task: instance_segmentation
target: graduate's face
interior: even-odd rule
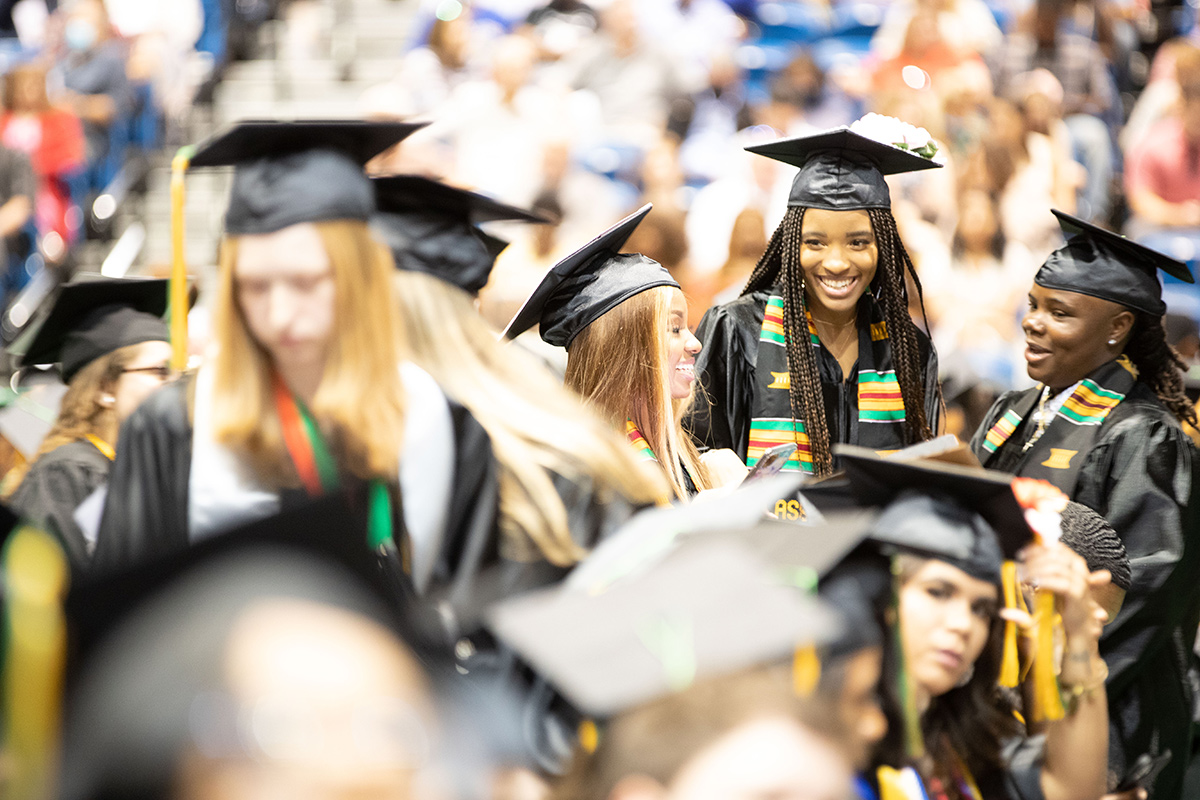
[[[800,260],[810,309],[817,318],[852,314],[859,300],[867,290],[876,273],[878,249],[868,213],[864,211],[832,211],[808,208],[803,215]]]
[[[239,237],[235,271],[236,293],[241,310],[251,333],[282,370],[319,368],[323,366],[334,327],[335,315],[335,281],[330,260],[315,224],[305,223],[288,227],[274,233]]]
[[[668,316],[668,328],[665,334],[667,338],[669,382],[673,399],[685,399],[690,396],[695,379],[694,367],[696,354],[702,349],[702,345],[687,326],[688,309],[686,299],[680,290],[672,288]]]
[[[149,395],[162,386],[170,376],[169,365],[172,349],[169,343],[161,341],[151,341],[135,345],[135,349],[131,358],[116,381],[112,395],[114,399],[113,406],[119,424],[123,422]]]
[[[882,671],[883,655],[882,647],[874,646],[864,648],[847,657],[843,668],[838,698],[839,713],[851,736],[852,755],[856,768],[864,769],[868,766],[871,752],[887,732],[887,720],[880,705],[879,686]]]
[[[1028,308],[1022,324],[1026,339],[1025,357],[1029,376],[1057,391],[1069,387],[1118,355],[1133,323],[1133,314],[1116,303],[1078,293],[1051,289],[1034,284],[1028,296]]]
[[[948,563],[932,559],[922,563],[902,585],[899,595],[899,614],[906,665],[922,700],[927,701],[951,690],[967,675],[987,644],[991,624],[998,612],[998,590],[993,584],[973,577]]]

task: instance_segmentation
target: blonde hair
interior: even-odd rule
[[[565,383],[622,432],[627,418],[633,421],[653,451],[676,497],[683,500],[688,498],[684,474],[685,467],[698,490],[712,488],[711,481],[691,438],[682,428],[682,419],[692,405],[694,394],[683,400],[674,400],[671,393],[666,336],[673,287],[655,287],[635,295],[587,326],[569,346]]]
[[[366,223],[353,220],[314,222],[331,262],[335,288],[333,335],[324,372],[310,410],[342,469],[362,479],[380,477],[396,482],[404,418],[404,393],[399,374],[401,333],[390,280],[394,268],[389,250],[370,236]],[[214,320],[212,417],[215,440],[248,456],[260,476],[280,486],[297,485],[297,475],[283,441],[281,426],[273,403],[271,355],[252,337],[237,297],[236,267],[239,240],[232,236],[222,242]]]
[[[541,557],[558,566],[570,566],[587,553],[570,535],[567,510],[552,481],[552,472],[571,480],[591,479],[601,504],[619,495],[635,503],[652,503],[667,494],[658,476],[643,468],[627,445],[559,384],[556,378],[530,355],[513,346],[500,346],[496,335],[478,315],[468,294],[430,275],[400,271],[395,278],[409,358],[432,375],[448,395],[467,408],[488,433],[499,468],[502,551],[506,557],[527,561]]]
[[[33,461],[15,468],[5,480],[6,487],[14,493],[29,470],[41,456],[64,445],[83,439],[90,434],[114,446],[119,428],[114,407],[100,403],[102,395],[113,392],[124,370],[136,355],[140,343],[120,348],[95,359],[82,368],[72,378],[62,399],[56,420],[43,440]]]

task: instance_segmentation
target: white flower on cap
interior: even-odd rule
[[[852,132],[881,143],[888,144],[914,153],[928,159],[932,159],[939,149],[926,129],[917,127],[896,118],[875,113],[869,113],[849,126]]]

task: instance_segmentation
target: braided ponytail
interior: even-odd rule
[[[1185,394],[1182,375],[1186,368],[1186,364],[1172,346],[1168,344],[1161,318],[1138,312],[1131,336],[1125,347],[1125,353],[1138,369],[1139,379],[1148,385],[1163,403],[1179,421],[1197,426],[1197,417],[1194,407]]]

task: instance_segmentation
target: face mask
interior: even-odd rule
[[[83,20],[72,20],[65,25],[64,35],[65,41],[69,49],[78,52],[88,51],[94,44],[98,35],[95,28],[92,24]]]

